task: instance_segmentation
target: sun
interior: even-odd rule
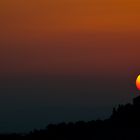
[[[140,89],[140,76],[139,74],[136,80],[136,86],[139,91]]]

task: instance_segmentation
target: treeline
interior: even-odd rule
[[[133,100],[133,104],[119,105],[118,108],[114,108],[112,112],[112,114],[110,118],[105,120],[101,120],[91,121],[87,122],[81,121],[75,123],[69,122],[69,123],[51,124],[46,127],[46,129],[39,130],[35,130],[25,135],[19,134],[0,135],[0,138],[5,138],[24,139],[37,139],[56,140],[81,140],[79,139],[86,140],[101,140],[105,139],[112,140],[131,140],[140,139],[140,97],[137,97],[137,98]]]

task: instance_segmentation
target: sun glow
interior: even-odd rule
[[[139,91],[140,89],[140,75],[139,75],[136,80],[136,86]]]

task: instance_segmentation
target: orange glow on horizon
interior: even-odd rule
[[[140,75],[139,75],[136,80],[136,86],[139,91],[140,89]]]

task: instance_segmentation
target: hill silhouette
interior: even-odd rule
[[[133,103],[132,104],[120,105],[116,108],[113,108],[112,114],[109,119],[103,120],[90,121],[88,122],[81,121],[74,123],[71,122],[67,123],[53,124],[48,125],[45,129],[39,130],[35,130],[29,133],[24,135],[20,134],[2,134],[0,135],[0,139],[6,138],[23,139],[36,139],[57,140],[76,140],[80,139],[85,140],[101,140],[105,139],[112,140],[135,140],[140,139],[140,96],[133,99]]]

